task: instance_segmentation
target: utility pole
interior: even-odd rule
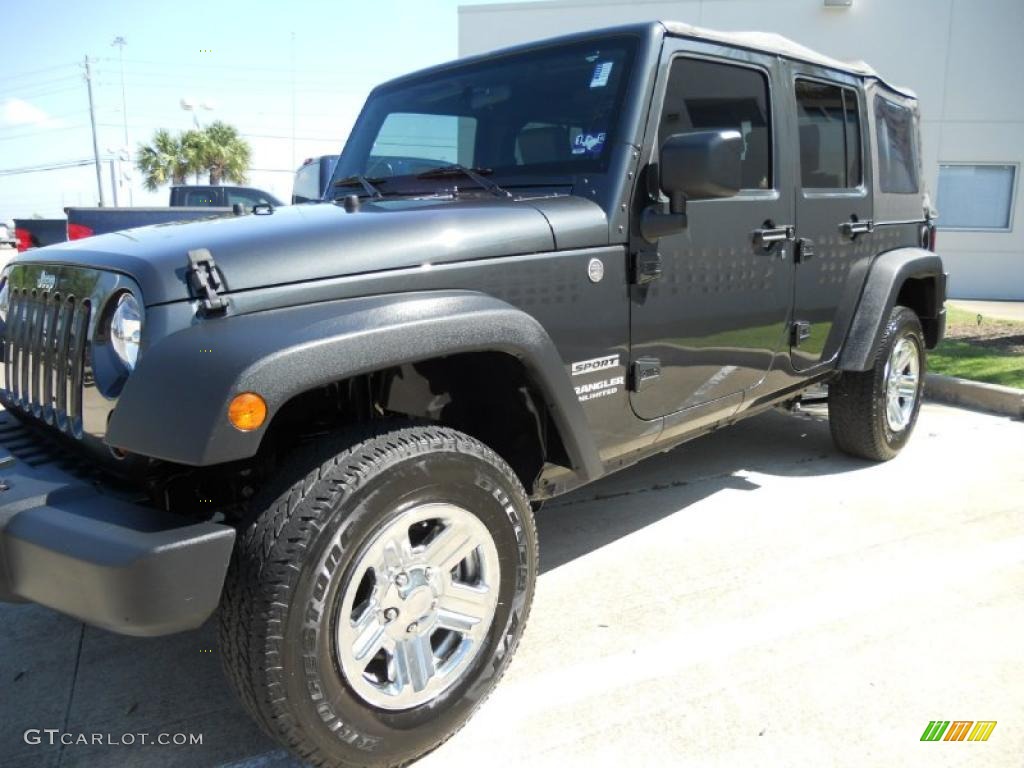
[[[296,157],[296,88],[295,65],[295,32],[291,31],[291,60],[292,112],[292,140],[291,145],[292,158],[291,167],[294,168],[297,162]]]
[[[118,193],[117,162],[113,156],[110,160],[110,170],[112,189],[113,203],[115,208],[119,206]]]
[[[85,75],[87,86],[94,155],[97,184],[98,185],[99,203],[100,207],[105,207],[105,202],[102,180],[100,155],[99,154],[92,86],[91,71],[90,61],[87,54],[84,59]]]
[[[122,36],[116,36],[111,45],[119,47],[120,70],[122,98],[122,108],[124,139],[124,147],[126,152],[131,153],[131,147],[129,141],[127,116],[126,105],[126,94],[124,74],[123,55],[123,51],[124,47],[127,43],[126,38]],[[131,184],[127,184],[129,200],[129,205],[133,205],[133,195]]]

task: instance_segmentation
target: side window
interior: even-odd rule
[[[744,145],[741,158],[742,188],[747,189],[769,189],[772,185],[770,118],[767,78],[762,72],[749,68],[696,59],[680,58],[672,64],[659,131],[659,144],[672,135],[692,131],[721,129],[738,131],[743,138]]]
[[[260,204],[266,204],[270,202],[261,195],[251,192],[239,190],[228,190],[227,195],[227,206],[233,206],[236,202],[247,208]]]
[[[874,102],[879,163],[879,187],[882,192],[897,193],[918,193],[916,131],[914,116],[911,110],[876,94]]]
[[[188,190],[184,196],[183,205],[187,207],[195,207],[214,206],[216,202],[213,195],[212,191],[208,190]]]
[[[801,183],[804,189],[824,189],[853,188],[860,185],[862,178],[860,119],[857,95],[852,89],[824,83],[798,79],[795,86],[796,92],[800,155]]]

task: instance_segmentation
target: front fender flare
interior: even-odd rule
[[[937,289],[942,295],[933,297],[933,305],[940,311],[945,300],[945,275],[941,258],[934,253],[921,248],[903,247],[879,255],[872,264],[838,364],[839,370],[866,371],[873,365],[883,332],[902,287],[908,279],[934,277]]]
[[[274,414],[293,396],[329,383],[387,367],[447,355],[477,351],[501,351],[521,359],[531,380],[541,390],[574,468],[585,480],[602,475],[602,465],[583,412],[554,343],[536,318],[494,297],[472,291],[436,291],[345,299],[200,322],[167,337],[147,349],[140,364],[125,385],[109,424],[106,442],[122,450],[187,465],[204,466],[253,457]],[[254,391],[266,400],[269,413],[263,428],[245,434],[227,421],[227,406],[236,393]]]

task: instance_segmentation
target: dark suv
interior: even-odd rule
[[[945,274],[933,247],[931,210],[922,186],[916,100],[862,65],[846,65],[772,35],[716,33],[673,23],[652,23],[581,34],[444,65],[381,85],[368,97],[320,203],[266,210],[260,215],[138,229],[32,251],[4,270],[0,304],[3,326],[0,523],[0,592],[8,600],[31,600],[116,632],[150,636],[197,627],[218,609],[224,668],[250,713],[283,744],[317,765],[399,765],[437,746],[464,722],[502,676],[524,629],[538,573],[536,505],[655,453],[826,385],[832,432],[840,449],[874,461],[894,458],[913,430],[921,399],[925,354],[944,334]]]

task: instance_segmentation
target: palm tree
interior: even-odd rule
[[[161,186],[169,182],[176,185],[184,184],[188,173],[193,169],[193,162],[185,153],[182,135],[175,137],[165,129],[158,129],[149,145],[140,144],[137,153],[136,166],[142,174],[145,188],[154,192]]]
[[[221,121],[214,121],[202,133],[202,139],[198,151],[199,165],[209,173],[209,183],[216,186],[224,181],[243,185],[247,180],[246,172],[251,161],[251,149],[248,143],[240,137],[236,128]]]
[[[179,185],[187,183],[187,176],[195,172],[197,184],[200,172],[208,172],[210,184],[216,185],[226,181],[243,184],[247,182],[246,174],[251,158],[251,149],[248,143],[240,137],[236,128],[220,121],[216,121],[203,130],[191,129],[175,136],[165,129],[157,130],[150,145],[139,145],[136,163],[138,170],[142,173],[145,187],[151,191],[156,191],[159,187],[168,183]]]
[[[204,157],[205,158],[207,139],[205,132],[197,129],[190,129],[178,135],[183,166],[187,168],[188,173],[195,173],[195,183],[199,184],[199,174],[206,169]]]

